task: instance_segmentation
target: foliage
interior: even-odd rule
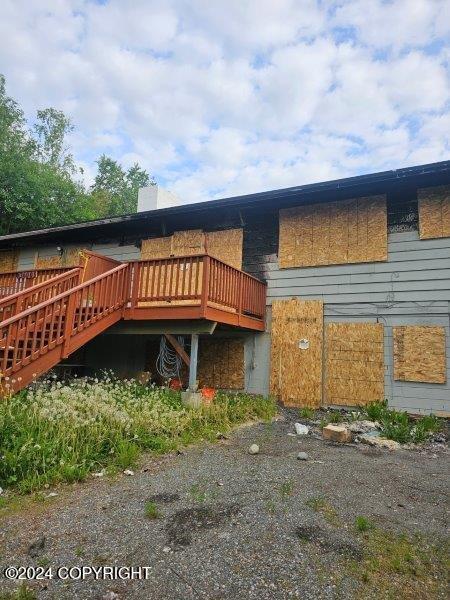
[[[126,171],[114,160],[102,155],[98,162],[99,171],[92,190],[87,190],[77,178],[83,171],[76,166],[67,143],[67,137],[73,130],[73,125],[64,113],[54,108],[38,110],[34,127],[28,129],[23,111],[15,100],[8,96],[4,76],[0,76],[0,235],[87,220],[136,211],[138,187],[153,183],[148,174],[136,164]]]
[[[36,490],[47,484],[84,479],[90,471],[97,471],[107,466],[123,469],[133,464],[142,450],[165,452],[201,439],[216,440],[217,432],[229,430],[233,425],[257,419],[270,419],[277,409],[272,400],[246,394],[217,394],[214,404],[193,410],[182,406],[180,393],[165,388],[147,387],[133,380],[119,381],[107,376],[101,380],[76,379],[66,383],[45,381],[15,395],[0,404],[0,487],[13,487],[22,492]]]
[[[396,441],[400,443],[420,443],[426,441],[430,434],[441,430],[441,424],[438,418],[433,415],[429,415],[415,419],[411,418],[406,412],[388,408],[387,402],[380,402],[370,404],[363,409],[368,419],[379,422],[382,436]]]
[[[158,519],[160,516],[160,512],[155,502],[152,501],[148,501],[145,506],[145,515],[150,519]]]
[[[315,412],[313,409],[305,407],[306,408],[303,408],[299,409],[299,418],[304,419],[312,420],[315,416]]]
[[[355,520],[355,527],[357,531],[362,532],[368,531],[372,529],[373,529],[373,525],[370,521],[370,520],[363,516],[357,516]]]

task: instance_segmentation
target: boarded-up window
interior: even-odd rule
[[[19,258],[17,250],[0,250],[0,273],[3,273],[17,271],[18,265],[18,258]]]
[[[242,339],[232,338],[221,338],[209,337],[199,339],[198,378],[201,386],[213,387],[219,389],[233,389],[237,390],[244,389],[245,385],[244,368],[244,343]]]
[[[418,191],[419,213],[419,233],[421,239],[450,237],[450,185],[445,185],[421,189]]]
[[[286,300],[274,301],[272,307],[272,333],[270,383],[271,393],[277,397],[287,406],[312,407],[320,407],[321,399],[322,375],[323,310],[323,301],[302,301],[298,299]]]
[[[280,210],[279,267],[284,268],[379,261],[387,261],[387,220],[385,196],[373,196],[329,203],[303,206]]]
[[[446,383],[446,364],[445,331],[444,327],[428,326],[398,326],[393,328],[394,350],[394,379],[398,380],[437,383]]]
[[[243,230],[241,229],[230,229],[206,233],[206,246],[208,254],[238,269],[242,269]]]
[[[326,375],[325,396],[326,404],[347,406],[362,405],[384,399],[384,358],[383,325],[367,323],[328,323],[325,328],[326,340],[325,346],[326,366]]]
[[[37,253],[35,259],[35,268],[43,269],[46,268],[74,267],[80,265],[82,248],[76,247],[68,248],[63,250],[62,254],[59,254],[51,256],[42,256]]]
[[[141,259],[151,259],[184,256],[206,253],[238,269],[242,268],[243,231],[241,227],[238,229],[230,229],[204,233],[202,230],[189,230],[176,232],[171,236],[142,240],[141,251]]]

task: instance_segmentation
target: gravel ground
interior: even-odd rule
[[[150,566],[149,579],[129,581],[51,581],[33,583],[38,599],[101,599],[109,591],[109,598],[168,599],[305,599],[367,597],[358,586],[358,579],[342,566],[359,563],[363,555],[363,535],[354,531],[355,516],[364,515],[380,528],[393,533],[420,534],[434,541],[444,538],[446,526],[448,456],[446,452],[400,450],[392,452],[356,445],[336,445],[311,436],[292,437],[294,412],[284,411],[276,422],[241,428],[215,445],[206,444],[161,458],[145,457],[133,476],[122,476],[113,480],[92,478],[85,483],[58,488],[58,495],[42,503],[34,503],[0,520],[0,565],[96,566],[109,565]],[[153,501],[161,515],[151,520],[145,514],[145,503]],[[261,452],[253,456],[246,451],[251,443],[259,444]],[[0,580],[0,590],[14,590],[13,583]],[[309,460],[297,460],[298,451],[307,451]],[[317,498],[326,498],[326,508],[317,509]],[[31,542],[37,541],[33,559],[28,554]]]

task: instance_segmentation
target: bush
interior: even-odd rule
[[[166,388],[147,387],[133,380],[119,381],[107,376],[101,380],[74,380],[68,383],[45,382],[23,391],[0,403],[0,487],[14,487],[22,492],[36,490],[46,484],[84,479],[89,472],[108,466],[124,469],[133,464],[141,451],[167,452],[181,445],[204,439],[216,439],[217,431],[227,431],[235,424],[258,419],[269,419],[276,413],[276,403],[271,399],[245,394],[217,394],[214,404],[196,409],[187,409],[182,405],[180,393]]]

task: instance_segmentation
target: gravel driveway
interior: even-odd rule
[[[218,443],[193,447],[180,454],[159,458],[145,457],[133,476],[122,476],[113,480],[92,477],[87,483],[59,487],[57,496],[4,517],[0,522],[0,565],[38,565],[48,567],[83,565],[149,566],[148,580],[96,581],[91,577],[83,581],[43,581],[32,583],[39,599],[137,598],[142,599],[249,599],[389,597],[389,590],[365,588],[362,575],[367,548],[367,534],[355,530],[355,517],[364,516],[390,539],[401,534],[421,536],[425,544],[440,544],[445,537],[448,481],[448,457],[446,452],[388,451],[353,445],[335,445],[311,436],[292,436],[294,412],[284,411],[277,422],[243,427]],[[431,588],[419,582],[418,598],[445,598],[445,589],[439,582]],[[145,504],[150,500],[157,508],[160,517],[151,520],[145,513]],[[262,448],[259,454],[252,456],[246,450],[255,441]],[[14,590],[14,584],[1,579],[0,591]],[[307,451],[309,460],[297,460],[298,451]],[[31,542],[37,542],[32,559],[28,554]],[[407,589],[403,597],[412,597]]]

